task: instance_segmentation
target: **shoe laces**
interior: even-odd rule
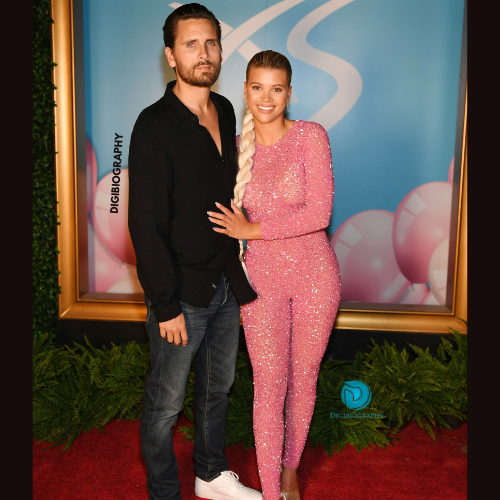
[[[239,481],[239,476],[235,473],[232,471],[228,470],[227,472],[226,470],[226,477],[230,478],[230,480],[234,482],[238,490],[242,487],[242,485]]]

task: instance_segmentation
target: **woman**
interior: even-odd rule
[[[291,93],[291,65],[286,57],[274,51],[266,51],[256,54],[248,63],[244,93],[248,108],[239,142],[239,170],[232,211],[216,203],[221,212],[208,212],[210,221],[217,224],[214,230],[248,242],[245,259],[250,281],[258,295],[257,299],[242,307],[243,326],[254,375],[254,430],[259,471],[264,500],[296,500],[300,499],[296,473],[307,437],[314,408],[319,365],[325,351],[339,305],[341,285],[337,260],[324,230],[328,226],[332,207],[334,187],[330,147],[327,133],[321,125],[312,122],[287,120],[284,115]],[[283,420],[283,407],[286,399],[285,436]],[[241,213],[242,200],[249,220]]]

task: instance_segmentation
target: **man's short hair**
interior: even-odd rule
[[[177,34],[177,25],[180,20],[195,19],[207,19],[211,21],[216,31],[220,47],[221,45],[221,27],[219,22],[215,15],[203,5],[196,3],[189,3],[181,6],[175,9],[167,18],[163,27],[163,36],[165,47],[174,48],[175,41]]]

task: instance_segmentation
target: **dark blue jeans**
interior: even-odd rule
[[[228,395],[234,376],[239,336],[240,308],[225,278],[222,274],[214,298],[208,308],[194,307],[181,302],[188,333],[188,342],[186,346],[171,344],[160,336],[159,327],[149,301],[146,297],[147,313],[146,327],[150,342],[151,371],[146,380],[141,418],[141,441],[142,453],[147,469],[147,485],[151,500],[174,500],[181,499],[178,477],[178,466],[173,447],[173,428],[184,401],[187,381],[193,358],[195,375],[194,403],[196,434],[194,449],[194,472],[200,479],[209,480],[228,469],[228,463],[224,451]]]

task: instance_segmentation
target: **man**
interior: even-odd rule
[[[146,327],[150,342],[152,370],[146,381],[141,419],[141,447],[147,470],[147,484],[151,500],[181,499],[177,463],[172,443],[173,426],[182,407],[191,362],[194,358],[196,382],[194,396],[196,435],[194,450],[195,494],[205,499],[262,499],[261,493],[240,484],[237,475],[229,471],[224,449],[228,394],[233,381],[239,337],[239,306],[257,298],[240,265],[238,241],[214,231],[206,211],[217,210],[215,202],[230,206],[237,171],[234,110],[227,99],[209,90],[219,76],[222,61],[220,23],[205,6],[194,3],[178,7],[167,19],[163,29],[166,55],[169,65],[175,69],[177,80],[170,82],[163,97],[140,113],[132,132],[129,155],[129,229],[136,254],[138,276],[145,293],[147,312]]]

